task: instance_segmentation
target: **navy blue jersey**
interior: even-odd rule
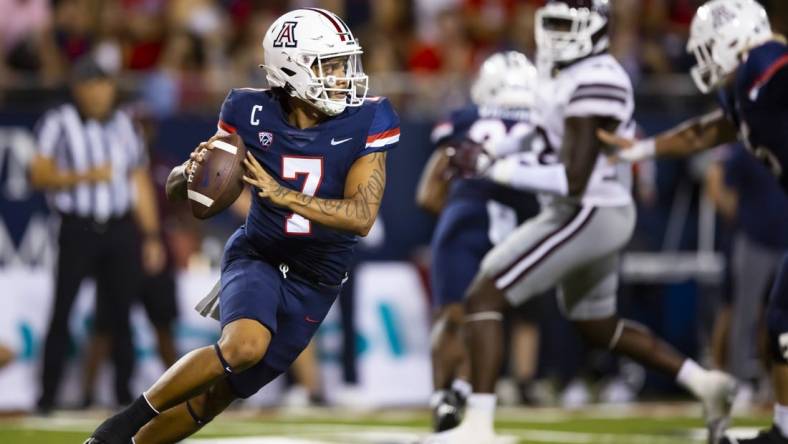
[[[738,197],[737,202],[737,226],[753,240],[771,248],[781,248],[788,249],[788,230],[784,229],[788,218],[788,194],[784,193],[769,170],[743,147],[737,145],[729,151],[724,163],[725,177],[726,184],[735,191]]]
[[[765,162],[768,168],[779,177],[782,188],[788,192],[788,114],[788,47],[780,42],[772,41],[751,50],[746,61],[738,68],[733,85],[720,93],[720,102],[727,115],[738,128],[741,140],[750,151]]]
[[[352,165],[358,158],[375,152],[386,151],[397,146],[399,139],[399,119],[387,98],[379,97],[368,98],[361,107],[348,107],[345,111],[310,128],[300,129],[289,124],[278,93],[268,90],[243,88],[231,90],[221,108],[219,129],[240,134],[247,148],[267,171],[282,185],[305,194],[327,199],[342,199],[344,195],[346,177]],[[246,222],[246,236],[259,254],[272,260],[288,263],[292,270],[305,272],[315,279],[328,284],[338,284],[348,271],[357,235],[322,226],[284,208],[276,206],[255,194]]]
[[[447,119],[437,124],[432,133],[432,141],[436,146],[452,144],[464,138],[469,138],[479,143],[489,142],[493,144],[507,136],[519,135],[523,136],[533,131],[535,127],[531,120],[531,112],[527,109],[508,109],[470,105],[452,112]],[[460,198],[476,198],[480,200],[493,199],[514,207],[513,203],[531,195],[495,183],[489,180],[473,178],[459,178],[454,180],[450,186],[448,200]]]
[[[533,194],[500,185],[488,180],[457,178],[451,183],[446,203],[441,213],[432,238],[433,265],[431,269],[431,282],[434,306],[438,307],[461,302],[485,254],[498,242],[502,240],[521,223],[539,213],[539,206]],[[494,144],[508,135],[526,135],[534,131],[530,112],[526,109],[515,110],[470,106],[454,111],[447,119],[436,126],[432,134],[432,142],[439,146],[447,146],[466,138],[482,143],[487,142]]]

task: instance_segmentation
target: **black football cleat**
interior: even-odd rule
[[[725,437],[720,440],[719,444],[788,444],[788,438],[784,437],[775,425],[771,429],[762,431],[754,438],[741,439],[730,437]]]
[[[457,427],[461,422],[465,407],[466,399],[461,394],[454,390],[448,390],[442,394],[442,398],[433,406],[433,428],[435,432],[442,432]]]

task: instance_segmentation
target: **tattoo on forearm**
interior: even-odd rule
[[[374,215],[382,200],[385,186],[386,174],[385,163],[386,153],[376,153],[367,156],[370,163],[374,163],[374,170],[366,183],[358,185],[356,192],[348,198],[342,199],[323,199],[299,193],[280,185],[277,189],[271,191],[274,196],[283,198],[293,194],[298,206],[311,208],[327,216],[335,216],[340,215],[344,217],[368,223]]]

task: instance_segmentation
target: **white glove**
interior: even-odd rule
[[[637,141],[628,148],[619,149],[616,153],[614,157],[624,162],[635,163],[647,159],[655,157],[656,151],[655,140],[650,138]]]

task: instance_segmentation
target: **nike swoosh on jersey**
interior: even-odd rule
[[[340,140],[336,140],[333,138],[331,139],[330,144],[333,146],[341,144],[350,140],[352,140],[352,136],[351,138],[342,139]]]
[[[321,321],[313,319],[309,316],[307,316],[309,315],[305,316],[305,320],[310,323],[318,323]]]

